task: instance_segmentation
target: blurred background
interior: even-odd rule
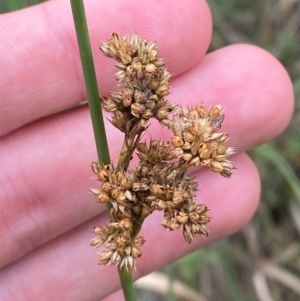
[[[300,300],[300,245],[299,241],[300,231],[300,104],[300,0],[210,0],[208,3],[212,11],[214,22],[214,33],[209,52],[229,44],[242,42],[256,44],[274,54],[286,68],[293,82],[296,103],[293,117],[287,129],[273,141],[249,152],[259,169],[262,183],[261,203],[252,221],[239,232],[213,245],[197,251],[137,282],[139,299],[145,301],[211,301],[215,300],[228,301],[293,301]],[[2,13],[23,8],[44,1],[34,0],[0,0],[0,12]]]

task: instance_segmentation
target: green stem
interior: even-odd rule
[[[92,121],[99,161],[105,164],[110,164],[110,159],[108,146],[103,118],[101,107],[98,87],[93,59],[87,25],[84,7],[82,0],[71,0],[71,4],[78,43],[82,65],[90,110],[91,118]]]
[[[139,233],[142,227],[144,220],[150,215],[148,214],[143,216],[142,216],[136,221],[135,222],[133,226],[132,232],[132,236],[133,238],[137,237],[137,236]]]
[[[105,164],[110,164],[110,158],[103,118],[99,97],[99,92],[96,77],[95,69],[92,54],[85,13],[83,2],[83,0],[70,0],[76,32],[80,54],[84,76],[85,83],[87,91],[88,99],[96,144],[99,161]],[[124,295],[126,301],[137,301],[131,273],[124,268],[121,269],[118,269],[119,273],[120,281],[122,285]]]
[[[134,151],[136,148],[141,138],[142,132],[136,135],[133,135],[133,137],[128,138],[126,134],[125,137],[118,162],[117,166],[117,170],[119,170],[124,169],[125,171],[127,170],[132,156]]]
[[[118,268],[119,275],[123,291],[124,296],[126,301],[137,301],[135,290],[133,286],[133,281],[131,272],[127,270],[124,268]]]

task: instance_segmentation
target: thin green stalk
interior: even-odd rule
[[[136,293],[133,284],[132,273],[124,268],[121,269],[118,267],[119,276],[120,278],[124,296],[126,301],[137,301]]]
[[[99,99],[99,94],[96,77],[89,37],[83,2],[82,0],[70,0],[79,48],[82,65],[89,103],[91,117],[92,121],[96,144],[99,161],[105,164],[110,164],[110,159],[109,152],[103,118],[101,107]],[[135,301],[137,300],[133,284],[132,274],[124,268],[118,269],[124,295],[126,301]]]
[[[78,43],[82,65],[90,110],[93,127],[98,155],[99,161],[105,164],[109,164],[110,160],[109,151],[107,141],[101,106],[99,98],[99,93],[94,65],[88,32],[88,31],[83,2],[82,0],[71,0],[71,4]]]
[[[137,145],[139,142],[141,138],[141,136],[143,132],[140,133],[136,135],[132,135],[134,136],[129,139],[128,138],[125,134],[125,137],[118,162],[117,166],[117,170],[118,170],[122,169],[126,171],[127,170],[134,151],[137,147]],[[130,145],[129,142],[129,141],[131,141]]]

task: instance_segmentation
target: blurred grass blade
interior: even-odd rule
[[[22,9],[39,3],[45,2],[45,0],[0,0],[0,13],[10,12],[13,11]]]
[[[153,272],[151,274],[141,278],[135,282],[136,287],[146,289],[150,291],[153,291],[162,295],[166,296],[168,293],[169,285],[169,281],[167,277],[163,274],[159,272]],[[174,293],[180,300],[189,301],[206,301],[206,299],[199,293],[194,290],[183,283],[179,281],[175,280],[174,283]]]
[[[300,296],[300,278],[295,276],[290,272],[273,264],[270,263],[265,265],[263,269],[267,276],[287,287],[294,291],[296,293]]]
[[[1,9],[1,12],[9,12],[21,9],[26,7],[30,5],[31,4],[27,2],[29,1],[21,0],[2,0],[0,5]]]
[[[244,301],[245,299],[241,290],[240,289],[240,280],[237,273],[236,261],[234,259],[227,246],[228,241],[227,240],[223,240],[216,243],[219,258],[222,265],[225,280],[232,298],[231,299],[231,300],[240,301]]]
[[[295,262],[299,257],[300,259],[300,245],[298,241],[294,241],[296,242],[291,243],[288,245],[286,247],[283,251],[278,254],[278,256],[272,258],[272,262],[275,264],[285,264],[291,262]],[[298,206],[296,203],[292,202],[290,204],[290,210],[293,210],[293,206],[291,205],[295,205]],[[300,227],[299,229],[299,235],[300,233]]]
[[[257,296],[259,300],[260,301],[274,301],[274,300],[271,295],[271,293],[268,286],[265,274],[260,271],[256,271],[253,275],[252,280],[253,285]]]
[[[17,0],[12,0],[8,1],[4,1],[7,3],[0,5],[5,5],[4,8],[7,12],[16,11],[14,10],[19,10],[28,6],[26,2],[27,1]]]
[[[175,295],[174,288],[174,273],[172,267],[173,266],[167,265],[164,269],[164,271],[167,276],[169,281],[168,290],[168,300],[171,301],[177,301],[177,299]]]
[[[293,224],[294,222],[295,228],[297,229],[299,236],[300,234],[300,208],[299,204],[295,203],[296,202],[291,202],[289,208],[290,214],[292,218]]]
[[[255,153],[256,152],[264,157],[268,160],[272,162],[278,169],[286,180],[287,182],[290,186],[296,198],[300,205],[300,181],[290,165],[281,154],[274,149],[270,144],[265,144],[255,149]]]

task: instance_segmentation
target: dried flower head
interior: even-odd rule
[[[132,132],[138,133],[146,129],[149,118],[155,118],[163,124],[167,123],[169,113],[173,112],[176,106],[170,103],[163,98],[169,94],[169,86],[170,74],[164,67],[164,63],[158,52],[156,42],[149,43],[135,34],[130,37],[122,36],[114,33],[111,38],[100,46],[100,50],[107,56],[113,58],[118,62],[115,66],[121,70],[115,76],[120,83],[118,91],[111,93],[104,101],[103,108],[112,114],[112,118],[111,122],[120,130],[125,133]]]
[[[94,233],[98,236],[92,240],[91,245],[95,247],[98,247],[104,244],[107,250],[99,254],[99,264],[111,264],[120,266],[120,268],[124,267],[130,270],[134,269],[135,263],[136,258],[140,257],[142,253],[139,247],[144,244],[145,241],[143,237],[138,237],[134,238],[134,239],[130,237],[130,231],[122,231],[120,226],[121,222],[119,223],[110,223],[107,227],[103,227],[99,226],[94,228]]]
[[[178,157],[182,161],[191,166],[196,166],[200,165],[220,174],[225,177],[230,177],[233,170],[233,166],[231,162],[226,159],[235,152],[235,148],[226,146],[225,144],[229,139],[226,133],[219,132],[223,119],[224,121],[223,107],[220,105],[213,106],[209,111],[202,103],[194,108],[187,109],[182,108],[172,122],[171,127],[173,133],[172,142],[174,146],[173,153],[174,157]]]
[[[99,188],[90,189],[100,203],[105,203],[109,205],[109,222],[107,226],[97,226],[94,230],[96,237],[91,241],[92,246],[106,248],[99,254],[99,264],[112,264],[130,270],[134,268],[136,259],[142,255],[141,247],[146,240],[138,234],[145,218],[155,210],[163,212],[162,226],[172,231],[182,229],[184,238],[188,243],[192,242],[197,234],[207,237],[209,232],[206,225],[210,222],[207,205],[197,204],[195,199],[199,184],[189,176],[188,168],[192,166],[202,166],[210,169],[225,177],[230,177],[234,168],[228,157],[235,152],[234,148],[226,146],[228,135],[219,131],[224,117],[222,105],[215,105],[209,111],[202,103],[195,107],[187,109],[168,102],[165,98],[169,93],[169,86],[170,74],[164,67],[164,63],[158,52],[156,42],[148,42],[135,34],[129,37],[114,33],[107,41],[100,46],[100,50],[107,56],[116,60],[116,67],[120,70],[115,76],[119,83],[117,91],[111,92],[103,102],[104,109],[111,113],[111,123],[117,128],[124,133],[124,140],[117,166],[110,164],[92,163],[92,169],[101,183]],[[170,142],[151,140],[147,142],[141,142],[142,133],[147,129],[151,118],[155,118],[165,127],[171,130],[173,134]],[[135,151],[139,161],[136,169],[129,169],[129,163]]]

